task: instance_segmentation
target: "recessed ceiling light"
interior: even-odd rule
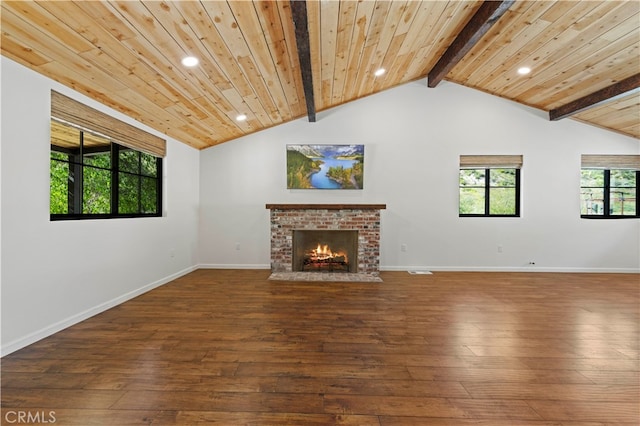
[[[386,70],[383,68],[381,68],[377,70],[374,73],[374,74],[376,77],[381,76],[384,74],[385,74]]]
[[[187,56],[182,59],[181,62],[184,66],[191,67],[197,66],[199,62],[198,58],[191,56]]]
[[[517,72],[521,75],[526,75],[530,73],[531,72],[531,68],[527,67],[520,67]]]
[[[245,114],[241,114],[236,117],[237,122],[238,121],[244,121],[248,118],[247,117]]]

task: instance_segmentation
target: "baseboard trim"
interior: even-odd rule
[[[420,271],[461,272],[546,272],[569,273],[631,273],[640,274],[640,269],[628,268],[589,268],[567,267],[546,267],[534,265],[530,265],[517,267],[495,266],[488,267],[480,266],[417,266],[380,266],[380,271]],[[263,269],[270,270],[271,266],[268,264],[199,264],[195,268],[204,269]]]
[[[628,268],[581,268],[565,266],[557,266],[549,267],[533,265],[528,266],[380,266],[380,271],[428,271],[451,272],[556,272],[602,274],[640,274],[640,269]],[[204,263],[196,265],[196,269],[271,269],[271,265],[267,264],[229,263]]]
[[[122,295],[60,321],[23,337],[16,339],[1,347],[0,352],[0,356],[3,357],[47,337],[114,307],[147,292],[163,285],[191,272],[197,269],[197,266],[192,266]]]
[[[640,274],[640,269],[628,268],[601,268],[557,267],[548,267],[533,265],[522,266],[518,267],[496,266],[487,267],[481,266],[417,266],[380,266],[380,271],[416,271],[465,272],[546,272],[569,273],[625,273]],[[262,269],[271,270],[270,264],[197,264],[196,269]]]
[[[628,268],[588,268],[566,267],[546,267],[531,265],[532,266],[514,267],[506,267],[454,266],[381,266],[380,271],[405,271],[418,270],[422,271],[459,272],[529,272],[533,273],[540,272],[571,273],[623,273],[640,274],[640,269]]]
[[[263,269],[270,270],[271,266],[268,264],[199,264],[196,268],[203,269]]]

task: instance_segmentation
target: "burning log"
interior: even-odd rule
[[[303,259],[303,264],[307,267],[314,269],[331,269],[329,270],[338,269],[348,269],[348,259],[346,253],[340,252],[335,253],[326,245],[322,245],[318,244],[317,248],[309,251],[305,252]]]

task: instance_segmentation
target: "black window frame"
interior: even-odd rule
[[[581,218],[588,219],[636,219],[640,218],[640,198],[639,196],[640,170],[630,170],[636,173],[635,174],[636,183],[635,190],[635,215],[627,215],[611,214],[611,170],[625,170],[630,171],[627,169],[613,167],[609,168],[585,167],[581,167],[581,174],[583,170],[602,170],[604,173],[604,184],[602,187],[588,186],[583,186],[581,180],[580,187],[581,195],[583,188],[597,188],[603,190],[603,214],[581,214]],[[579,201],[582,203],[582,194]],[[579,208],[582,212],[582,207]]]
[[[163,178],[163,157],[147,154],[142,151],[119,144],[108,138],[110,142],[108,149],[95,150],[84,146],[84,134],[90,132],[76,127],[79,131],[79,150],[64,148],[51,144],[51,151],[68,155],[67,160],[55,159],[50,154],[50,170],[52,161],[69,164],[69,176],[71,177],[73,168],[73,177],[68,180],[68,207],[73,213],[50,213],[50,221],[71,220],[128,218],[155,217],[161,217],[163,202],[162,198],[163,188],[162,182]],[[109,170],[110,174],[110,213],[76,213],[82,211],[83,202],[82,198],[84,182],[83,175],[86,168]],[[122,173],[138,178],[138,213],[120,213],[120,177]],[[141,213],[142,196],[141,187],[143,179],[155,179],[156,209],[151,213]],[[104,168],[84,163],[84,155],[88,152],[110,152],[110,168]],[[120,169],[119,163],[120,153],[124,151],[132,151],[138,153],[138,173]],[[143,173],[141,165],[141,154],[149,155],[155,159],[156,172],[154,176]],[[68,123],[61,123],[68,126]]]
[[[460,190],[464,187],[459,184],[458,194],[459,192],[458,213],[459,217],[520,217],[521,184],[521,169],[517,167],[470,167],[466,168],[460,168],[458,176],[461,170],[484,170],[485,178],[485,183],[483,187],[478,186],[477,188],[484,188],[484,213],[460,213]],[[495,186],[490,186],[491,178],[490,174],[492,169],[509,170],[515,170],[515,186],[513,187],[515,190],[515,214],[491,214],[490,206],[491,200],[490,193],[492,188],[512,188],[511,186],[507,187]],[[468,185],[466,188],[470,188]]]

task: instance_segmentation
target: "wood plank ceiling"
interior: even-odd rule
[[[280,1],[1,1],[1,54],[200,150],[251,133],[318,112],[409,82],[425,78],[425,96],[429,96],[426,77],[481,8],[483,1],[305,1],[306,28],[295,28],[300,4]],[[444,79],[565,117],[564,107],[577,100],[598,105],[582,111],[582,103],[568,112],[575,119],[640,139],[640,96],[638,92],[640,65],[640,2],[634,1],[504,1],[506,11],[465,51],[458,51],[459,61],[450,64]],[[199,65],[189,69],[180,63],[187,54],[199,58]],[[308,64],[297,47],[305,37],[308,44]],[[515,71],[524,65],[533,69],[524,77]],[[310,69],[307,92],[301,67]],[[373,73],[381,67],[388,71],[378,78]],[[244,122],[235,119],[241,114],[248,116]]]

